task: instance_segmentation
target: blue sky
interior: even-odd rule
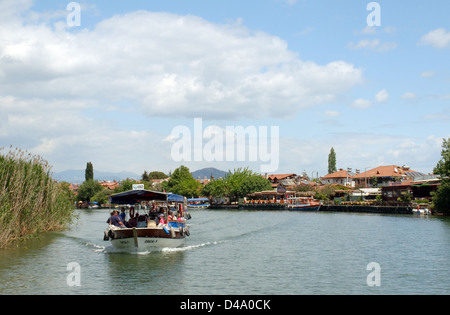
[[[132,171],[140,174],[145,170],[173,170],[182,163],[192,170],[210,166],[225,170],[247,165],[258,172],[261,161],[175,162],[170,153],[175,140],[170,133],[176,126],[186,126],[193,130],[193,118],[203,118],[203,126],[278,126],[280,130],[279,167],[274,173],[300,172],[326,174],[328,152],[335,147],[338,168],[366,169],[382,165],[408,165],[415,170],[429,174],[440,158],[442,139],[450,137],[450,3],[446,1],[377,1],[381,9],[381,26],[367,26],[367,1],[281,0],[225,1],[77,1],[81,6],[81,26],[68,28],[66,7],[69,1],[7,0],[0,4],[0,140],[0,147],[19,147],[47,159],[55,171],[84,168],[87,161],[92,161],[95,168],[104,171]]]

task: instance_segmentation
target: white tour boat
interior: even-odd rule
[[[134,252],[149,252],[166,248],[175,248],[184,244],[186,237],[190,235],[185,216],[189,219],[190,215],[185,212],[184,196],[146,190],[133,190],[113,195],[110,198],[110,204],[123,205],[141,205],[144,201],[147,212],[140,213],[137,226],[131,227],[121,227],[110,224],[104,233],[104,241],[110,241],[113,247],[119,251]],[[177,206],[172,211],[177,213],[177,220],[169,220],[169,204]],[[165,224],[157,224],[158,219],[161,215],[164,218]],[[134,211],[134,207],[130,207],[130,218],[135,216]],[[142,207],[139,211],[143,211]]]

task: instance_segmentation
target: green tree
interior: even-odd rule
[[[187,167],[182,165],[173,172],[171,178],[167,181],[162,183],[162,187],[166,192],[170,192],[181,195],[187,197],[199,197],[201,189],[201,184],[195,180]]]
[[[211,181],[203,187],[201,191],[201,195],[207,197],[211,198],[214,197],[223,197],[226,195],[225,182],[223,178],[222,178],[215,180]]]
[[[142,174],[142,181],[149,181],[150,179],[148,174],[147,171],[143,171],[145,172]]]
[[[375,176],[373,176],[372,179],[372,186],[373,188],[377,188],[378,186],[378,178]]]
[[[93,166],[91,162],[88,162],[85,170],[85,179],[86,181],[91,180],[95,179],[94,178],[94,175]]]
[[[448,139],[443,139],[443,142],[441,155],[442,157],[440,161],[439,161],[434,169],[434,173],[440,175],[444,180],[450,178],[450,138]]]
[[[119,193],[132,190],[133,188],[131,187],[135,184],[144,184],[144,189],[148,190],[149,188],[150,190],[150,186],[148,182],[139,182],[135,180],[127,178],[126,180],[121,181],[120,186],[115,189],[114,191],[115,195],[117,193]]]
[[[248,194],[259,191],[268,190],[272,189],[270,181],[264,178],[259,174],[255,173],[247,168],[243,169],[239,168],[232,173],[229,171],[224,180],[225,184],[224,187],[226,197],[227,196],[233,201],[237,201],[239,198],[244,197]]]
[[[330,200],[334,199],[335,194],[335,189],[333,185],[329,184],[328,184],[321,187],[316,191],[315,198],[321,200]]]
[[[302,183],[293,187],[293,190],[297,192],[309,192],[314,191],[314,186],[309,184],[302,184]]]
[[[98,181],[94,181],[93,179],[90,179],[85,181],[79,186],[77,200],[79,201],[83,201],[90,202],[92,197],[102,190],[103,188]]]
[[[441,212],[448,214],[450,213],[450,138],[448,139],[444,139],[443,142],[441,155],[442,157],[434,169],[434,173],[440,175],[442,180],[441,184],[437,190],[433,197],[433,201],[434,207],[436,211]]]
[[[106,188],[103,188],[103,189],[95,194],[91,199],[91,201],[97,201],[100,205],[103,204],[107,204],[109,200],[109,197],[112,193],[112,191]]]
[[[152,171],[154,172],[150,172],[148,176],[149,176],[149,180],[156,179],[165,179],[169,177],[164,173],[159,171]]]
[[[331,174],[337,171],[336,164],[336,154],[334,148],[332,147],[328,156],[328,174]]]

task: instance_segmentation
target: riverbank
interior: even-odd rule
[[[50,172],[51,168],[49,164],[39,156],[33,156],[25,151],[18,149],[11,149],[6,155],[0,154],[0,227],[0,248],[4,248],[16,240],[20,240],[42,232],[57,231],[64,229],[72,220],[73,208],[68,185],[61,184],[51,178]]]
[[[364,213],[390,214],[400,214],[411,215],[413,208],[410,206],[379,206],[357,205],[323,205],[320,207],[320,211],[341,212]]]
[[[412,215],[414,207],[410,204],[406,205],[400,203],[393,205],[356,205],[352,204],[328,205],[321,205],[319,211],[328,212],[337,212],[360,213],[392,214],[408,215]],[[250,204],[216,205],[212,204],[210,208],[212,210],[231,210],[254,211],[287,211],[289,210],[286,205],[276,204]],[[444,215],[440,213],[433,213],[433,215]]]

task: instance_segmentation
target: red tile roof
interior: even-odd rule
[[[293,173],[291,174],[282,174],[272,175],[268,175],[268,179],[270,180],[274,180],[276,179],[280,180],[285,179],[292,176],[296,176],[297,175]]]
[[[323,179],[340,178],[346,178],[347,176],[347,171],[345,170],[339,170],[339,171],[329,174],[323,177]]]
[[[370,178],[375,176],[376,177],[400,177],[408,175],[407,173],[419,173],[417,172],[409,169],[405,169],[402,167],[394,165],[390,165],[388,166],[380,166],[376,168],[369,170],[366,172],[353,176],[353,178]]]

